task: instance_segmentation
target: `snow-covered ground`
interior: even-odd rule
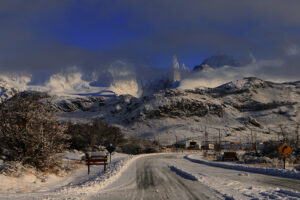
[[[19,177],[12,177],[0,175],[0,199],[31,199],[54,198],[61,199],[67,197],[76,197],[90,193],[104,186],[115,179],[124,167],[128,165],[133,158],[137,158],[126,154],[116,153],[112,155],[112,162],[108,165],[106,174],[103,170],[103,166],[91,166],[91,171],[89,175],[87,173],[87,168],[84,162],[77,164],[78,169],[75,170],[65,176],[61,177],[54,175],[47,175],[43,181],[32,174],[24,174]],[[70,153],[70,152],[63,155],[70,162],[75,161],[79,162],[83,154],[79,152],[75,153]]]
[[[174,171],[178,174],[191,180],[200,182],[214,190],[220,193],[225,197],[229,199],[300,199],[300,183],[299,179],[294,182],[289,179],[282,179],[269,176],[261,175],[240,171],[238,167],[234,170],[230,170],[221,168],[212,167],[206,163],[201,164],[192,162],[185,162],[181,159],[176,160],[169,161],[170,169]],[[203,161],[201,153],[187,156],[188,158],[192,158],[195,160],[199,160]],[[291,185],[297,183],[294,188],[289,186],[288,183],[289,181]],[[265,169],[258,169],[257,167],[257,171],[262,171]]]
[[[246,199],[300,199],[300,181],[296,180],[251,173],[247,173],[239,171],[213,167],[192,162],[184,158],[185,154],[170,153],[153,156],[136,160],[135,164],[129,167],[124,174],[121,175],[117,182],[108,185],[100,191],[102,192],[88,198],[91,199],[116,199],[121,196],[125,199],[235,199],[239,200]]]
[[[208,168],[204,171],[199,169],[194,166],[187,165],[182,163],[174,163],[169,168],[179,175],[191,180],[200,182],[221,194],[228,199],[296,199],[300,198],[300,192],[297,192],[285,189],[282,189],[279,187],[276,188],[267,186],[255,185],[256,177],[252,177],[251,178],[252,174],[242,172],[238,173],[234,171],[229,175],[224,176],[222,171],[215,170],[209,171],[210,168]],[[250,180],[248,181],[231,179],[230,176],[238,176],[245,177]]]
[[[103,166],[92,166],[90,175],[87,175],[87,167],[83,165],[70,174],[64,177],[50,177],[44,182],[38,182],[31,177],[27,175],[18,178],[6,177],[1,176],[0,189],[1,187],[0,199],[110,199],[240,199],[300,199],[300,180],[279,177],[216,167],[201,163],[192,162],[191,159],[198,160],[202,160],[202,154],[164,153],[160,154],[148,154],[133,156],[122,154],[114,154],[112,158],[112,162],[108,167],[107,172],[103,174]],[[64,155],[70,160],[77,160],[82,156],[77,153],[69,153]],[[10,187],[10,191],[6,190]]]
[[[249,172],[264,174],[268,175],[277,176],[288,178],[291,178],[300,180],[300,172],[294,169],[289,170],[287,169],[266,168],[262,167],[253,167],[241,164],[234,163],[218,162],[208,161],[203,158],[203,155],[199,154],[194,154],[190,155],[184,157],[190,161],[194,162],[211,166],[224,168],[227,169],[231,169]]]

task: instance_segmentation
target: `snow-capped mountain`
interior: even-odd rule
[[[235,67],[240,66],[240,64],[234,57],[227,55],[216,55],[209,57],[205,59],[204,60],[200,65],[195,66],[193,70],[196,71],[202,70],[208,67],[208,66],[211,67],[216,68],[226,66],[230,66]]]
[[[96,118],[121,128],[125,133],[142,137],[159,137],[161,141],[168,143],[174,141],[176,136],[182,139],[193,137],[203,137],[205,126],[212,140],[218,133],[217,128],[222,128],[223,139],[230,140],[249,140],[250,129],[257,131],[259,139],[264,140],[269,139],[282,130],[278,129],[279,124],[284,124],[286,132],[295,132],[295,125],[300,122],[300,82],[276,83],[252,77],[229,82],[216,87],[179,87],[171,89],[175,79],[179,77],[175,74],[172,80],[168,77],[145,83],[137,82],[135,74],[128,74],[125,69],[110,73],[116,78],[107,87],[91,86],[90,82],[83,80],[82,75],[78,73],[68,74],[59,74],[51,77],[48,83],[43,86],[32,86],[28,84],[31,80],[29,76],[0,76],[0,101],[2,102],[21,91],[47,91],[51,96],[51,103],[61,121],[75,121],[79,122],[88,121]],[[174,59],[174,70],[181,72],[185,67],[179,68],[178,59]],[[50,85],[55,89],[49,92]],[[272,135],[269,128],[274,130]],[[105,93],[110,95],[101,95]]]
[[[6,82],[0,81],[0,103],[1,103],[6,100],[13,96],[17,93],[18,93],[18,90],[14,88],[11,88]]]
[[[258,134],[258,138],[262,140],[270,139],[276,132],[270,135],[268,132],[270,128],[279,131],[277,126],[280,124],[292,126],[286,127],[286,131],[292,131],[294,125],[300,122],[300,82],[286,83],[274,83],[255,78],[246,78],[242,80],[230,82],[215,88],[186,90],[176,89],[166,89],[151,95],[138,98],[128,95],[123,95],[113,98],[83,99],[63,100],[55,102],[60,120],[65,121],[72,120],[80,122],[98,118],[108,123],[121,127],[124,132],[130,135],[136,135],[142,137],[159,137],[161,141],[168,142],[174,140],[177,135],[180,139],[191,137],[203,137],[205,126],[212,140],[218,133],[215,128],[225,129],[221,133],[226,140],[245,140],[249,139],[250,129],[256,130]]]
[[[0,103],[6,100],[14,95],[20,91],[26,90],[25,89],[25,85],[26,85],[30,82],[31,78],[29,75],[25,75],[9,74],[3,74],[1,75],[0,76]]]

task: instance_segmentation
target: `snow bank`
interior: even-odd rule
[[[107,168],[106,172],[100,171],[98,174],[83,182],[75,185],[68,185],[56,191],[57,192],[63,194],[63,196],[85,196],[89,195],[89,196],[99,192],[99,190],[103,189],[104,187],[113,182],[120,177],[120,176],[133,162],[142,157],[149,156],[155,154],[144,154],[140,155],[136,155],[136,156],[131,155],[127,156],[129,157],[123,158],[114,163],[111,163]]]
[[[87,167],[84,165],[79,165],[79,168],[68,175],[64,177],[58,177],[54,175],[48,175],[46,180],[42,181],[33,175],[25,174],[19,177],[12,177],[0,175],[0,199],[13,199],[35,197],[38,199],[63,199],[67,196],[74,198],[82,199],[81,196],[86,195],[92,191],[97,192],[101,188],[113,181],[135,160],[140,157],[146,155],[135,156],[117,153],[112,155],[112,162],[107,166],[107,170],[104,174],[103,166],[92,166],[90,175],[87,174]],[[81,152],[67,152],[60,155],[65,161],[79,161],[84,154]]]
[[[297,199],[300,197],[300,193],[288,190],[281,189],[277,188],[273,188],[262,186],[254,186],[250,183],[245,183],[238,181],[216,176],[212,176],[208,174],[204,173],[200,173],[198,168],[192,167],[187,165],[183,165],[179,163],[174,163],[168,167],[177,174],[184,178],[189,179],[195,181],[199,181],[224,197],[224,199],[287,199]]]
[[[169,168],[177,174],[187,179],[193,180],[194,181],[198,181],[198,177],[197,177],[192,174],[186,172],[181,169],[178,168],[174,166],[169,166]]]
[[[227,169],[239,170],[249,172],[264,174],[268,175],[277,176],[288,178],[299,179],[300,181],[300,172],[298,172],[295,170],[289,170],[270,168],[256,167],[252,167],[239,164],[234,164],[224,163],[214,162],[203,160],[200,158],[193,158],[193,155],[188,155],[184,157],[184,158],[193,162],[194,162],[211,166],[224,168]]]
[[[75,196],[79,194],[81,195],[86,194],[90,194],[98,191],[105,186],[110,183],[117,179],[120,175],[132,162],[138,158],[138,156],[128,156],[127,158],[121,159],[118,161],[107,166],[107,172],[106,170],[105,174],[103,170],[99,172],[96,176],[93,176],[89,179],[75,185],[68,185],[57,191],[59,192],[73,195]]]
[[[57,178],[49,177],[50,180],[44,183],[37,182],[35,177],[26,175],[22,177],[17,178],[7,177],[0,177],[6,179],[1,186],[6,187],[11,187],[11,191],[5,192],[4,188],[0,194],[0,199],[29,199],[33,198],[40,199],[66,199],[69,197],[73,199],[84,199],[88,196],[92,195],[99,192],[103,188],[116,180],[133,162],[142,157],[149,156],[155,154],[130,155],[117,153],[112,156],[112,162],[108,165],[105,174],[103,170],[103,166],[92,166],[90,175],[87,174],[87,166],[82,167],[75,171],[67,177]],[[79,153],[68,152],[62,156],[75,160],[79,159]],[[28,181],[29,178],[34,179]],[[26,178],[26,180],[21,180]]]

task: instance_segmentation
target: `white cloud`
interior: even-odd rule
[[[300,48],[296,45],[295,44],[290,46],[286,49],[286,51],[287,55],[292,56],[300,55],[299,54],[300,52]]]
[[[27,74],[9,73],[2,73],[0,76],[0,81],[8,84],[9,87],[15,88],[21,91],[26,89],[26,85],[31,81],[32,76]]]
[[[66,74],[62,73],[55,74],[50,77],[50,80],[46,83],[46,87],[50,89],[51,92],[55,93],[59,92],[74,93],[79,93],[83,91],[84,90],[88,90],[92,88],[89,86],[89,82],[82,79],[82,74],[79,72],[72,72],[74,73],[70,73]]]
[[[231,81],[243,79],[245,77],[257,77],[266,80],[276,82],[281,82],[296,81],[300,80],[300,74],[295,74],[291,79],[291,75],[287,72],[292,71],[298,71],[299,67],[294,65],[289,65],[289,63],[282,59],[275,59],[273,60],[261,60],[251,64],[244,66],[240,67],[236,67],[226,66],[219,68],[211,68],[198,72],[183,80],[182,81],[179,88],[184,89],[193,89],[199,87],[210,87],[212,88]]]

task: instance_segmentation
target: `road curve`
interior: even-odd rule
[[[183,159],[182,155],[170,154],[163,154],[161,155],[149,156],[138,159],[131,164],[128,168],[117,180],[100,191],[97,195],[89,197],[88,199],[102,199],[106,200],[119,199],[179,199],[224,199],[224,197],[215,191],[197,181],[189,180],[182,177],[170,170],[167,161],[171,159],[175,160],[178,159]]]

